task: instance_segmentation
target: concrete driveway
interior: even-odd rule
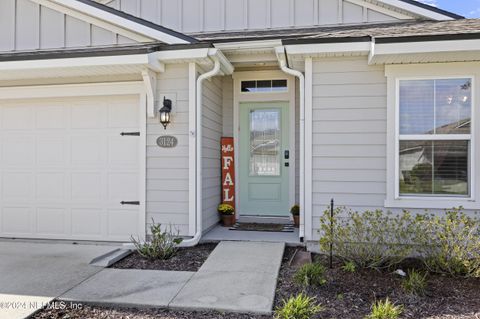
[[[63,244],[55,243],[39,243],[21,242],[5,240],[0,242],[0,319],[9,319],[26,318],[49,302],[100,271],[101,267],[90,266],[89,262],[94,258],[113,250],[118,247],[112,246]]]

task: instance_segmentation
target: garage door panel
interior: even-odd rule
[[[109,136],[108,141],[108,161],[109,165],[116,166],[124,166],[137,167],[139,164],[139,159],[138,155],[139,147],[139,141],[138,137],[133,136],[122,136],[119,135]]]
[[[108,173],[108,200],[113,202],[128,201],[136,201],[139,195],[138,192],[138,173]]]
[[[2,232],[6,234],[32,234],[31,222],[33,218],[33,211],[31,207],[11,207],[7,206],[2,208]]]
[[[33,172],[20,172],[4,172],[3,176],[2,191],[2,196],[4,201],[15,200],[30,200],[34,198],[34,180],[35,180]]]
[[[4,165],[12,167],[31,167],[35,161],[35,137],[31,134],[28,135],[22,134],[15,135],[11,134],[5,134],[2,139],[2,151],[3,155],[2,166]]]
[[[72,129],[89,129],[101,128],[106,127],[107,121],[107,113],[106,102],[93,102],[87,101],[85,102],[75,102],[71,108],[70,116],[71,126]]]
[[[66,196],[66,188],[67,184],[66,179],[67,177],[65,173],[47,172],[41,173],[36,173],[36,196],[37,200],[44,201],[58,201],[67,199]]]
[[[130,99],[123,101],[113,101],[109,104],[108,109],[108,128],[133,128],[138,127],[139,117],[139,112],[134,108],[132,108],[132,104],[136,103],[135,100]]]
[[[103,238],[102,229],[105,224],[102,217],[102,210],[98,209],[88,208],[76,208],[71,210],[71,214],[72,236],[79,238],[83,237],[88,238],[96,238],[94,237]]]
[[[97,134],[92,134],[78,135],[72,136],[70,140],[71,154],[71,161],[72,165],[79,166],[84,166],[103,167],[106,161],[106,155],[105,157],[106,149],[106,141],[105,137],[102,137],[100,132]]]
[[[108,210],[108,224],[107,228],[108,236],[115,238],[119,238],[123,236],[123,234],[136,234],[138,227],[138,214],[136,210]]]
[[[43,235],[48,235],[61,236],[69,232],[66,228],[67,210],[63,208],[39,207],[41,208],[37,208],[36,215],[36,233]]]
[[[102,176],[102,172],[75,172],[71,174],[71,197],[72,201],[78,201],[97,202],[101,201],[104,196],[102,196],[102,191],[104,188],[104,184]]]
[[[121,132],[140,132],[141,115],[138,97],[130,96],[113,97],[76,98],[25,100],[0,105],[0,237],[13,237],[94,240],[129,241],[130,235],[135,235],[144,228],[140,226],[143,205],[121,205],[120,201],[142,201],[139,195],[145,184],[140,179],[140,170],[144,165],[144,161],[140,161],[142,139],[137,136],[120,136]]]
[[[68,110],[63,105],[59,104],[57,105],[39,106],[34,108],[35,112],[36,122],[36,129],[46,129],[53,130],[64,129],[68,126],[67,118],[67,114]]]
[[[65,166],[67,163],[67,144],[65,138],[62,136],[38,136],[37,139],[37,150],[36,154],[37,164],[41,167],[54,167]]]
[[[31,130],[33,126],[34,122],[34,115],[32,112],[32,107],[30,106],[21,105],[15,106],[9,105],[4,108],[2,116],[2,129],[7,130]]]

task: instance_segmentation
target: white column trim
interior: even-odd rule
[[[313,240],[313,208],[312,204],[313,170],[312,164],[313,148],[313,62],[311,57],[305,59],[305,110],[304,108],[305,116],[305,137],[304,141],[305,145],[305,151],[303,155],[305,174],[304,199],[305,211],[304,209],[305,219],[305,241]]]
[[[197,168],[196,157],[196,91],[197,69],[196,63],[192,62],[189,65],[189,223],[188,232],[189,236],[194,236],[196,232],[196,172]]]

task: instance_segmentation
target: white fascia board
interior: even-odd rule
[[[424,17],[439,21],[442,20],[455,20],[452,17],[430,10],[398,0],[376,0],[377,2],[386,4],[387,5],[399,8],[400,9],[414,13]]]
[[[159,72],[163,72],[162,65],[157,59],[152,59],[151,54],[140,54],[138,55],[110,56],[98,57],[84,57],[72,58],[52,59],[17,61],[10,61],[0,62],[0,71],[27,70],[37,70],[57,68],[87,67],[104,66],[113,66],[120,65],[124,66],[131,65],[143,65],[155,71]]]
[[[186,61],[199,59],[203,59],[208,57],[209,48],[202,48],[204,49],[199,49],[177,50],[167,50],[163,51],[155,52],[156,57],[163,62],[179,61],[184,60]]]
[[[476,51],[480,51],[480,40],[453,40],[449,41],[434,41],[416,42],[394,43],[375,43],[372,58],[382,55],[403,54],[430,53],[455,52]]]
[[[371,42],[347,42],[345,43],[327,43],[309,44],[289,45],[285,45],[286,50],[289,55],[293,55],[312,56],[320,54],[347,53],[360,53],[369,54],[371,47]]]
[[[39,4],[61,12],[65,14],[73,16],[98,26],[141,42],[148,42],[153,40],[157,40],[167,44],[188,44],[189,42],[169,34],[138,23],[87,4],[74,0],[30,0]]]
[[[233,42],[217,43],[213,45],[217,48],[225,51],[236,50],[250,50],[269,49],[273,49],[278,46],[282,45],[282,40],[261,40],[257,41],[243,41]]]

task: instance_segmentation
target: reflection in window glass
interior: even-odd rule
[[[279,91],[287,91],[287,80],[273,80],[272,83],[272,91],[278,92]]]
[[[468,178],[469,174],[469,141],[400,141],[399,173],[400,179],[400,195],[454,195],[465,196],[469,194]]]
[[[257,81],[257,92],[270,92],[272,87],[272,81],[268,80],[266,81]]]
[[[241,91],[244,92],[255,92],[256,88],[256,81],[242,81],[241,84]]]
[[[287,80],[283,79],[281,80],[270,80],[248,81],[241,81],[241,92],[257,93],[266,92],[288,92]]]
[[[446,79],[444,80],[416,80],[400,81],[400,134],[405,135],[434,134],[470,134],[471,110],[471,79]]]
[[[434,80],[417,80],[413,81],[400,81],[400,134],[432,134],[434,127]]]
[[[281,132],[280,123],[280,110],[270,109],[268,110],[254,110],[250,112],[250,166],[250,176],[280,176],[280,130]]]
[[[435,83],[436,93],[435,120],[436,134],[469,134],[470,132],[472,99],[471,98],[471,83],[470,79],[450,79],[446,80],[436,80]]]

